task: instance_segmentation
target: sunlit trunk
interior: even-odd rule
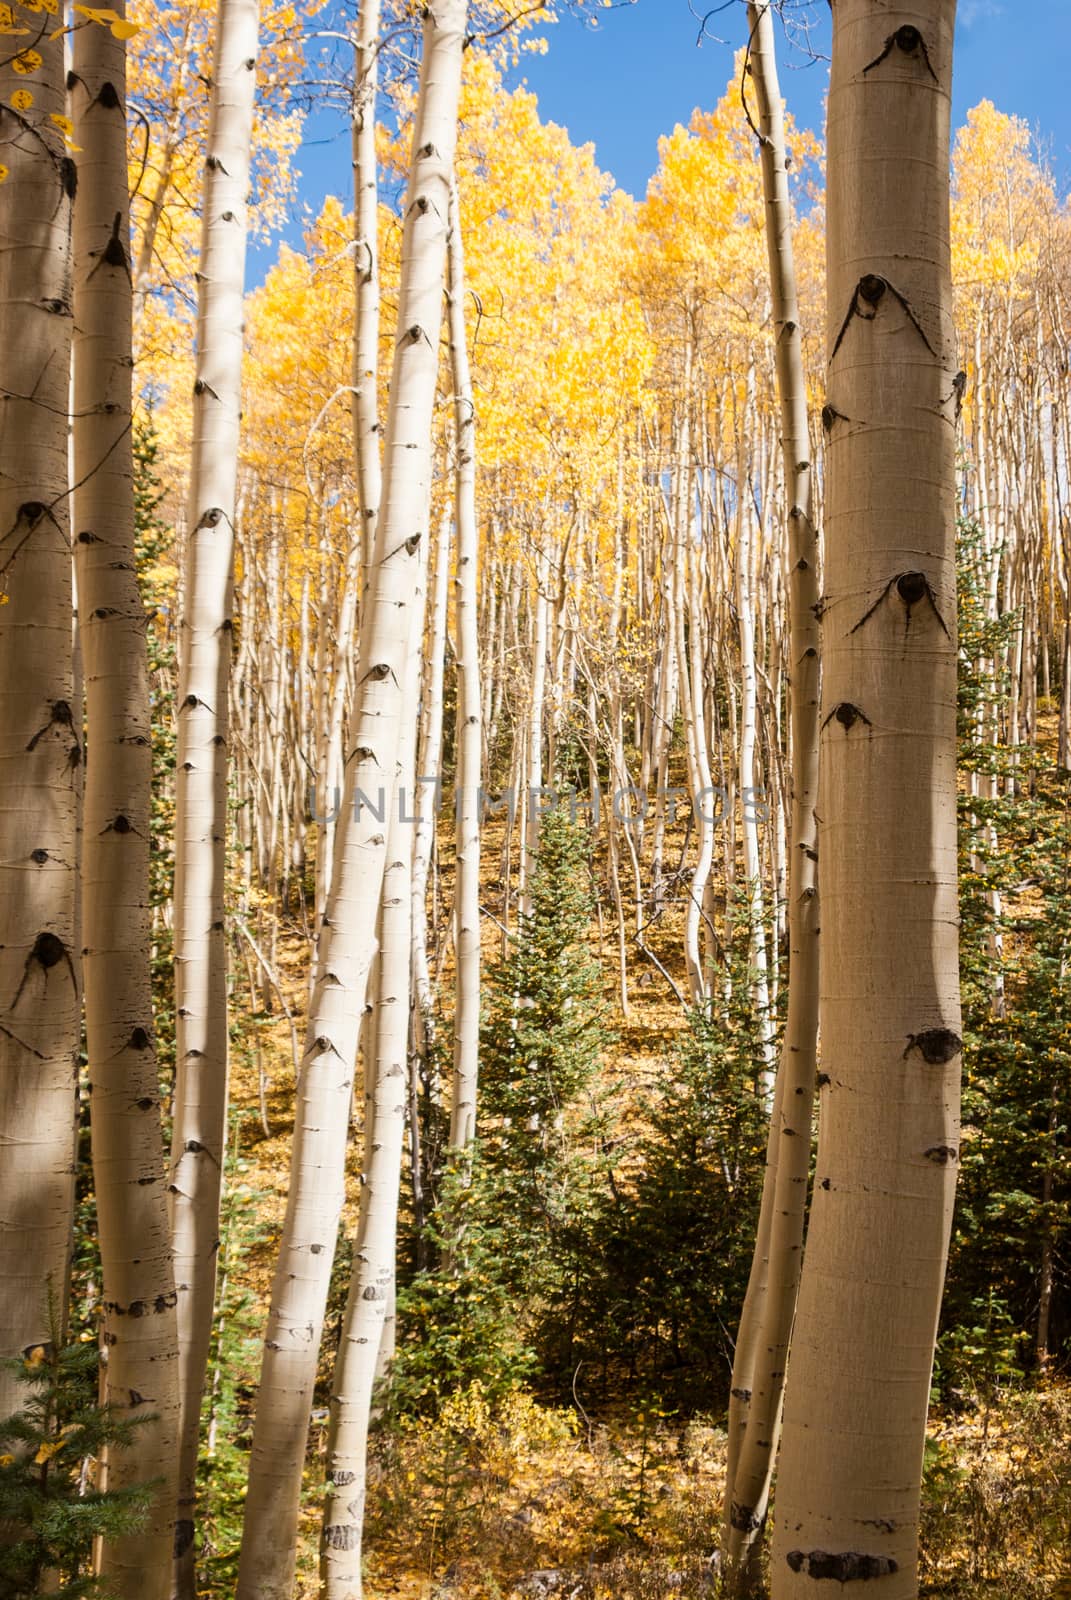
[[[955,0],[919,0],[899,28],[874,0],[837,0],[828,133],[828,433],[820,830],[823,949],[821,990],[822,1113],[813,1207],[788,1371],[772,1562],[774,1600],[811,1600],[818,1580],[837,1582],[840,1594],[914,1600],[918,1592],[918,1520],[927,1406],[958,1159],[958,1087],[961,1046],[957,959],[955,467],[956,390],[949,245],[949,122]]]

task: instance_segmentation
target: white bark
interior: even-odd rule
[[[398,752],[398,784],[389,815],[387,860],[380,903],[377,998],[369,1017],[371,1038],[365,1050],[370,1059],[365,1092],[361,1201],[353,1266],[333,1382],[326,1469],[327,1491],[321,1543],[322,1592],[326,1600],[362,1600],[361,1572],[368,1433],[376,1380],[383,1372],[382,1350],[395,1311],[397,1218],[405,1127],[413,907],[411,888],[413,793],[427,554],[423,540],[411,623],[412,632],[404,686],[410,713],[403,723]]]
[[[520,880],[520,909],[523,916],[531,911],[530,884],[539,843],[544,771],[544,720],[547,668],[549,559],[540,543],[534,551],[534,589],[531,628],[531,678],[526,729],[525,764],[525,791],[521,797],[524,828]],[[544,529],[541,537],[550,537]]]
[[[416,1052],[426,1063],[435,1029],[435,992],[428,955],[429,918],[428,909],[428,888],[436,842],[442,762],[444,669],[446,648],[451,531],[451,512],[445,506],[440,516],[436,540],[432,610],[422,696],[421,737],[419,743],[419,779],[411,808],[417,819],[414,842],[412,879],[413,1037]]]
[[[758,822],[764,799],[756,759],[758,694],[752,566],[755,526],[749,468],[744,439],[745,419],[738,420],[735,576],[740,662],[741,707],[738,764],[744,866],[749,921],[750,987],[762,1052],[762,1087],[768,1103],[772,1109],[774,1082],[773,1020],[771,1015],[765,911]],[[748,414],[754,404],[754,370],[750,366],[747,380]]]
[[[285,1600],[292,1587],[302,1469],[326,1298],[344,1192],[344,1156],[356,1049],[386,858],[386,826],[360,797],[393,799],[403,717],[413,712],[405,703],[404,682],[420,542],[426,540],[450,179],[453,163],[466,7],[462,0],[442,0],[425,11],[423,60],[404,233],[397,333],[386,440],[383,500],[358,664],[355,732],[337,837],[332,891],[320,941],[319,974],[310,1009],[307,1040],[297,1091],[298,1110],[288,1202],[266,1333],[238,1585],[238,1600]]]
[[[181,1412],[179,1512],[176,1530],[176,1591],[188,1600],[192,1596],[195,1481],[201,1404],[211,1336],[225,1136],[228,1062],[224,883],[226,867],[229,674],[232,650],[233,557],[240,406],[246,218],[258,24],[257,0],[219,0],[208,146],[204,183],[184,610],[181,620],[175,836],[176,1075],[171,1163],[171,1210],[179,1325]]]
[[[131,414],[132,287],[130,274],[126,126],[126,48],[108,28],[91,22],[74,29],[71,105],[76,141],[82,152],[74,218],[73,518],[84,668],[88,756],[84,792],[82,932],[93,1170],[103,1277],[103,1339],[107,1354],[105,1399],[120,1410],[143,1419],[129,1447],[111,1455],[108,1488],[159,1484],[143,1530],[103,1543],[102,1574],[117,1597],[163,1600],[169,1591],[177,1489],[179,1405],[176,1316],[156,1054],[154,1049],[150,956],[149,858],[152,755],[144,613],[136,579]]]
[[[789,1342],[798,1291],[810,1157],[817,1046],[819,933],[815,802],[817,798],[819,725],[818,541],[813,521],[813,480],[809,444],[806,381],[792,240],[792,220],[781,97],[777,75],[771,5],[749,5],[752,74],[758,106],[785,483],[788,490],[789,694],[792,741],[791,826],[788,871],[789,988],[787,1017],[770,1126],[758,1237],[735,1353],[730,1410],[725,1539],[726,1571],[738,1594],[754,1593],[760,1581],[758,1557],[776,1455]]]
[[[374,550],[382,487],[378,401],[380,302],[378,246],[378,177],[376,147],[376,111],[378,94],[381,0],[359,0],[355,49],[355,83],[352,130],[355,206],[354,225],[356,318],[353,360],[353,422],[361,516],[360,542],[363,589],[367,582]]]
[[[450,338],[453,378],[456,452],[455,507],[457,538],[455,590],[457,661],[454,939],[457,976],[454,1027],[454,1070],[450,1138],[452,1148],[464,1148],[475,1138],[479,1049],[481,956],[479,890],[481,816],[482,719],[478,621],[478,530],[476,506],[476,419],[466,335],[464,253],[456,181],[452,190],[453,213],[449,252]]]
[[[355,39],[355,85],[352,118],[352,142],[355,202],[354,247],[355,330],[352,381],[352,421],[357,474],[360,524],[348,555],[338,617],[329,708],[321,746],[317,787],[318,832],[316,886],[316,924],[318,928],[326,906],[332,868],[337,815],[336,798],[343,786],[343,727],[348,675],[346,666],[352,655],[359,595],[367,583],[381,499],[381,469],[378,401],[380,301],[378,250],[378,179],[375,142],[381,0],[360,0]]]
[[[9,43],[0,70],[0,132],[5,179],[0,185],[0,310],[3,424],[0,434],[0,877],[0,1300],[0,1357],[13,1358],[51,1338],[49,1295],[62,1325],[65,1316],[74,1196],[73,1156],[79,1026],[78,946],[75,927],[77,779],[82,754],[72,661],[72,581],[66,492],[68,485],[67,426],[71,320],[70,209],[76,174],[54,120],[65,115],[63,44],[50,36],[52,18],[25,16],[41,26],[40,36]],[[26,1391],[12,1374],[0,1371],[0,1416],[21,1407]],[[34,48],[42,60],[31,79],[13,67],[19,42]],[[32,82],[33,105],[22,113],[10,101]]]
[[[875,0],[838,0],[834,15],[828,175],[829,432],[820,840],[823,937],[821,1028],[824,1087],[816,1185],[789,1367],[772,1560],[774,1600],[812,1600],[818,1579],[836,1580],[845,1597],[879,1592],[888,1600],[916,1600],[918,1519],[926,1414],[958,1158],[959,1012],[956,891],[955,372],[949,248],[948,153],[954,0],[916,0],[899,29]]]

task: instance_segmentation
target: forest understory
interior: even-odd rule
[[[478,1379],[450,1394],[436,1417],[392,1418],[373,1433],[366,1530],[368,1600],[696,1600],[723,1595],[717,1533],[724,1499],[726,1451],[725,1412],[695,1411],[640,1381],[588,1387],[581,1364],[567,1401],[524,1385],[489,1397]],[[927,1437],[923,1491],[920,1598],[936,1600],[1071,1600],[1071,1388],[1063,1377],[1034,1374],[1025,1385],[1006,1333],[982,1325],[957,1340],[936,1381]],[[240,976],[233,1004],[258,1020],[235,1039],[220,1316],[222,1328],[204,1420],[210,1447],[203,1466],[206,1595],[226,1594],[237,1550],[266,1298],[283,1217],[295,1087],[290,1027],[271,988],[254,983],[243,996]],[[615,1043],[605,1076],[624,1116],[655,1087],[688,1023],[666,979],[637,953],[629,960],[630,1017],[621,1018],[613,977],[614,945],[603,917],[590,926]],[[274,973],[300,1035],[304,1018],[308,945],[303,920],[290,914],[265,941],[278,952]],[[342,1288],[333,1293],[305,1476],[313,1482],[326,1442],[330,1374],[342,1308]],[[314,1499],[302,1519],[297,1571],[297,1600],[319,1594],[320,1519]],[[687,983],[681,964],[683,905],[671,897],[651,943],[675,983]],[[500,822],[487,828],[481,898],[494,905],[504,830]],[[450,906],[453,828],[440,828],[440,904]],[[441,955],[440,984],[449,993],[455,978],[446,917],[431,942]],[[344,1235],[352,1238],[357,1220],[359,1138],[354,1138]],[[1057,713],[1039,706],[1039,746],[1055,756]],[[503,937],[490,919],[485,925],[485,961],[501,955]],[[685,852],[688,829],[668,829],[667,858]],[[1007,914],[1037,915],[1028,895]],[[632,1140],[643,1145],[633,1114]]]

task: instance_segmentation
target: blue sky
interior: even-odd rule
[[[712,107],[725,89],[736,48],[745,38],[743,2],[712,16],[702,45],[698,17],[714,0],[636,0],[633,5],[602,12],[594,29],[567,15],[550,31],[548,55],[528,57],[518,74],[538,96],[543,117],[566,126],[575,143],[595,142],[598,162],[625,190],[641,196],[657,164],[657,140],[678,122],[686,122],[695,106]],[[1002,110],[1024,117],[1044,138],[1061,189],[1071,188],[1071,98],[1067,65],[1071,51],[1071,0],[959,0],[953,110],[958,126],[969,107],[987,96]],[[779,33],[782,91],[798,123],[820,132],[828,74],[829,9],[825,1],[788,0],[789,15],[812,19],[811,54]],[[310,117],[299,165],[303,173],[299,199],[315,215],[327,193],[341,194],[351,204],[348,132],[334,114]],[[276,250],[254,249],[250,263],[252,281],[262,281]],[[301,241],[301,217],[285,234],[294,243]]]
[[[710,17],[707,34],[718,33],[724,44],[708,36],[700,46],[698,18],[714,0],[638,0],[629,8],[605,12],[598,29],[585,28],[574,18],[564,18],[551,32],[550,54],[530,60],[523,71],[546,119],[565,124],[575,142],[595,141],[600,166],[612,173],[621,187],[641,196],[656,165],[658,135],[687,120],[695,106],[711,107],[723,92],[745,32],[743,4]],[[1065,188],[1071,171],[1071,105],[1068,64],[1071,45],[1071,0],[959,0],[953,110],[958,125],[969,107],[984,98],[1024,118],[1049,141],[1054,168]],[[782,91],[798,123],[820,132],[828,77],[828,60],[813,60],[779,34]],[[830,23],[827,4],[794,5],[795,15],[813,18],[812,46],[828,58]]]

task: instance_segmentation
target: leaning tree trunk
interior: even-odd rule
[[[465,0],[442,0],[425,8],[423,61],[403,237],[397,328],[386,437],[383,498],[359,652],[353,745],[337,834],[333,880],[327,915],[319,936],[318,976],[309,1011],[306,1047],[299,1078],[290,1189],[265,1338],[238,1585],[238,1600],[286,1600],[292,1590],[302,1472],[327,1294],[344,1194],[344,1162],[354,1067],[386,857],[386,827],[378,797],[393,805],[402,718],[416,715],[403,694],[420,543],[427,538],[434,412],[448,215],[466,15]]]
[[[126,46],[109,28],[92,22],[75,28],[70,92],[76,142],[83,152],[74,215],[73,523],[84,674],[88,758],[84,794],[82,930],[93,1169],[102,1265],[106,1399],[142,1421],[129,1447],[110,1456],[108,1489],[151,1483],[159,1485],[142,1530],[103,1542],[102,1574],[116,1596],[164,1600],[169,1590],[175,1514],[179,1399],[176,1318],[150,972],[149,848],[152,759],[145,616],[136,578],[131,413],[132,288],[130,271],[126,129]]]
[[[918,1519],[927,1405],[958,1157],[959,1012],[956,868],[955,425],[958,406],[949,249],[949,125],[955,0],[920,0],[900,13],[872,0],[837,0],[828,129],[828,446],[820,840],[823,941],[821,998],[822,1118],[813,1209],[790,1359],[773,1547],[774,1600],[811,1600],[826,1579],[839,1583],[838,1595],[913,1600],[918,1592]]]
[[[407,1096],[413,909],[411,882],[414,838],[411,805],[414,793],[417,718],[406,717],[399,742],[397,788],[387,816],[388,848],[379,916],[378,993],[366,1025],[366,1076],[360,1206],[353,1264],[333,1380],[326,1474],[328,1486],[321,1539],[321,1573],[323,1600],[361,1600],[363,1534],[369,1428],[376,1380],[384,1368],[382,1351],[395,1310],[397,1217],[401,1181]],[[420,552],[422,571],[413,575],[417,590],[410,623],[411,634],[405,686],[407,705],[415,711],[419,699],[428,541],[422,540]]]
[[[783,112],[776,67],[771,4],[748,6],[751,71],[757,99],[786,495],[789,505],[787,539],[791,744],[791,841],[788,870],[788,1008],[770,1127],[757,1246],[735,1350],[730,1417],[730,1461],[725,1500],[725,1566],[728,1580],[740,1597],[760,1592],[759,1558],[779,1433],[788,1348],[799,1285],[810,1156],[817,1041],[819,962],[816,829],[819,728],[819,581],[805,375],[794,259]]]
[[[456,875],[454,909],[456,988],[450,1146],[465,1148],[475,1139],[479,1041],[481,956],[479,890],[481,820],[482,705],[479,659],[475,409],[466,334],[464,249],[456,179],[452,187],[452,225],[449,250],[450,344],[453,376],[456,462],[455,495],[457,538],[455,590],[457,668],[455,840]]]
[[[77,174],[59,131],[65,117],[63,43],[53,32],[53,16],[19,11],[30,33],[4,52],[0,73],[0,237],[0,364],[4,420],[0,433],[0,1134],[0,1356],[7,1360],[50,1340],[53,1322],[65,1319],[74,1199],[74,1136],[80,1005],[75,918],[77,782],[82,752],[75,721],[72,652],[72,575],[67,508],[67,417],[71,327],[70,212]],[[20,1407],[26,1392],[13,1373],[0,1367],[0,1417]]]
[[[178,1304],[181,1402],[180,1470],[175,1585],[182,1600],[193,1600],[195,1487],[201,1403],[211,1337],[226,1122],[227,1064],[226,946],[224,885],[226,865],[229,676],[232,650],[233,554],[239,436],[246,219],[258,25],[257,0],[219,0],[208,144],[204,182],[184,614],[181,621],[175,835],[176,1074],[171,1162],[172,1231]]]

